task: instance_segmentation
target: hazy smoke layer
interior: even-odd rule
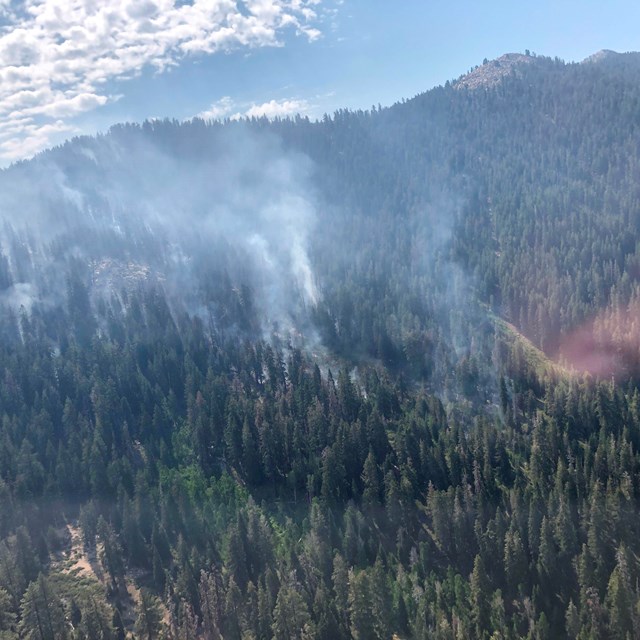
[[[119,288],[150,280],[160,285],[190,312],[211,311],[212,279],[227,277],[233,288],[248,287],[266,331],[275,323],[284,328],[292,327],[308,305],[315,305],[319,297],[306,248],[315,218],[310,185],[311,162],[304,156],[285,151],[276,137],[247,129],[243,124],[214,128],[195,122],[191,128],[182,128],[179,140],[170,139],[171,127],[158,123],[114,128],[106,137],[78,140],[32,162],[16,165],[0,174],[0,216],[3,259],[0,265],[0,300],[17,306],[53,300],[63,287],[68,270],[80,263],[89,268],[94,293],[115,294]]]

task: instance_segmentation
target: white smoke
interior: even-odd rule
[[[20,263],[27,261],[40,273],[63,268],[70,256],[90,264],[102,264],[103,260],[138,263],[148,261],[172,295],[181,297],[189,308],[202,284],[201,265],[215,263],[219,255],[233,253],[238,264],[223,264],[239,277],[248,278],[267,330],[270,323],[294,327],[294,318],[320,299],[308,252],[309,239],[317,218],[310,178],[312,165],[307,157],[284,149],[280,141],[272,134],[257,131],[240,122],[224,127],[208,127],[196,122],[191,130],[184,124],[176,147],[164,137],[170,132],[159,124],[115,128],[105,137],[72,142],[29,163],[18,164],[0,173],[0,219],[2,248],[11,266],[14,289],[33,292],[38,289],[32,271]],[[15,237],[24,238],[29,260],[17,252]],[[7,292],[0,301],[12,301],[18,297]]]

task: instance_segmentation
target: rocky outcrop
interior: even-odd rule
[[[492,87],[501,82],[503,78],[514,73],[518,73],[522,66],[530,64],[536,60],[536,56],[514,53],[508,53],[494,60],[487,61],[461,77],[454,83],[454,87],[458,89],[475,89]]]

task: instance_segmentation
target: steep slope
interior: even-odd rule
[[[79,139],[0,174],[6,260],[0,266],[4,300],[18,304],[48,299],[65,287],[65,271],[78,261],[86,265],[84,284],[108,296],[146,281],[167,292],[177,308],[204,314],[212,325],[260,334],[296,328],[310,340],[315,330],[328,348],[354,358],[373,358],[435,380],[462,354],[480,356],[486,348],[471,349],[473,327],[482,323],[483,313],[473,302],[476,297],[486,302],[550,355],[561,358],[566,337],[598,314],[609,314],[638,301],[640,200],[637,179],[640,94],[635,54],[604,53],[583,64],[565,64],[556,59],[511,54],[485,64],[452,85],[440,87],[387,109],[371,112],[340,112],[315,124],[306,120],[220,124],[160,122],[118,127],[99,139]],[[41,236],[20,228],[11,212],[21,207],[37,218]],[[33,270],[38,260],[49,267]],[[266,321],[255,322],[255,309]]]
[[[469,187],[453,238],[456,254],[474,272],[488,299],[492,298],[495,308],[551,354],[562,348],[564,334],[597,313],[620,305],[635,304],[638,294],[637,239],[639,220],[637,174],[639,156],[637,142],[640,102],[637,67],[629,66],[622,73],[597,64],[569,65],[539,57],[535,63],[521,67],[521,77],[510,75],[492,89],[480,92],[473,90],[435,90],[394,108],[414,125],[404,143],[415,148],[411,163],[420,166],[425,156],[437,156],[450,174]],[[446,134],[441,141],[431,134],[429,121],[434,113],[445,122]]]
[[[531,64],[535,62],[535,58],[530,55],[526,55],[515,53],[509,53],[490,61],[485,61],[482,65],[477,67],[457,80],[453,85],[456,89],[468,89],[491,88],[498,84],[507,76],[520,76],[523,65]]]
[[[236,123],[160,122],[118,126],[98,138],[80,138],[0,173],[0,331],[0,637],[24,637],[125,638],[132,627],[143,637],[210,638],[548,638],[635,637],[640,609],[640,423],[638,308],[640,194],[637,182],[640,91],[635,70],[594,63],[574,65],[540,57],[480,88],[446,85],[386,109],[355,113],[341,111],[316,123],[303,119]],[[548,358],[554,352],[577,359],[563,367]],[[571,364],[592,368],[593,377],[579,374]]]

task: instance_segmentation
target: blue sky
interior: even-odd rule
[[[455,78],[486,58],[527,50],[576,62],[602,48],[624,51],[639,49],[640,3],[618,0],[608,2],[547,0],[525,3],[511,1],[345,0],[0,0],[0,164],[21,159],[70,136],[104,130],[119,121],[140,121],[147,118],[234,117],[245,115],[286,115],[299,112],[316,118],[342,107],[367,109],[373,104],[387,105]]]

